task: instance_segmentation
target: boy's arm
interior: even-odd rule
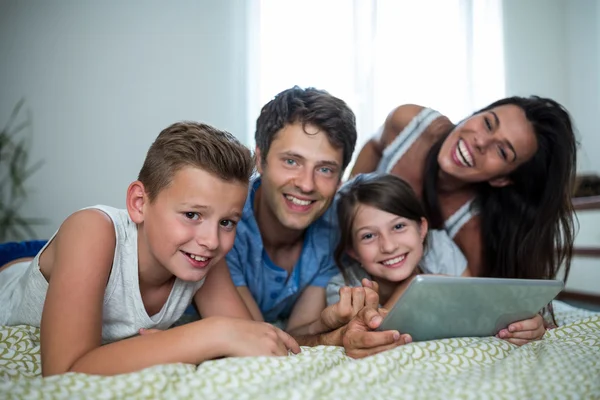
[[[204,360],[228,355],[287,355],[288,349],[299,352],[298,344],[283,331],[264,323],[219,317],[213,317],[147,336],[139,336],[102,346],[102,318],[104,294],[112,266],[116,238],[113,225],[108,216],[97,210],[83,210],[72,215],[64,222],[52,243],[54,255],[53,260],[44,260],[43,270],[49,278],[49,286],[44,306],[41,324],[41,348],[42,374],[46,376],[70,372],[77,372],[107,375],[130,372],[154,365],[167,363],[180,362],[196,364]]]
[[[252,320],[253,316],[232,281],[229,270],[224,258],[211,269],[207,275],[204,283],[194,296],[194,301],[202,318],[206,318],[212,316],[224,316]]]

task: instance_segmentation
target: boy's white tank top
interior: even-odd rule
[[[116,236],[116,245],[112,268],[104,296],[103,311],[102,339],[104,343],[112,342],[136,335],[140,328],[166,329],[179,319],[204,281],[188,282],[176,279],[167,301],[157,314],[149,316],[144,307],[139,286],[137,240],[137,225],[130,219],[126,210],[98,205],[91,208],[100,210],[109,216],[114,224]],[[9,267],[0,273],[0,325],[14,325],[25,324],[39,327],[48,284],[39,268],[39,257],[47,245],[37,255],[32,262],[19,263]],[[55,233],[48,243],[55,237]]]

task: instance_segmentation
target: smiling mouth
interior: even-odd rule
[[[305,210],[309,208],[312,204],[316,202],[316,200],[309,200],[301,199],[291,195],[285,193],[284,197],[291,206],[296,209],[300,209]]]
[[[463,139],[459,139],[457,144],[455,148],[455,158],[459,163],[461,165],[465,167],[473,167],[474,163],[473,158],[464,140]]]
[[[405,253],[401,255],[395,257],[381,262],[381,264],[382,264],[387,267],[391,267],[401,263],[405,260],[408,253]]]
[[[183,254],[187,256],[188,260],[191,262],[194,267],[202,268],[207,266],[212,259],[211,257],[206,257],[183,251],[182,252]]]

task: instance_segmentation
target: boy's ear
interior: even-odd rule
[[[488,182],[490,186],[499,188],[507,186],[513,183],[511,179],[505,176],[501,177],[500,177],[489,180]]]
[[[421,240],[423,241],[425,238],[428,232],[428,222],[426,218],[422,217],[421,220],[420,232]]]
[[[144,221],[144,207],[147,201],[147,197],[144,186],[140,181],[135,181],[129,185],[127,193],[126,204],[128,212],[130,217],[134,223],[139,224]]]
[[[258,173],[262,175],[263,171],[262,170],[262,156],[259,148],[257,146],[255,149],[255,157],[256,169]]]

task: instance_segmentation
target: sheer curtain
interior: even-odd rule
[[[256,0],[250,10],[249,33],[249,125],[252,131],[261,106],[282,90],[294,85],[319,87],[345,100],[356,113],[359,135],[357,150],[380,127],[388,113],[399,104],[412,103],[434,107],[456,122],[477,109],[505,95],[501,0],[277,0]]]

